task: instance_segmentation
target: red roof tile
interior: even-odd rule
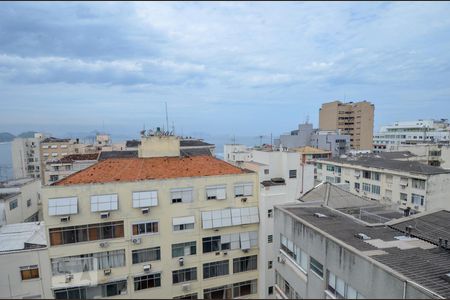
[[[241,169],[216,158],[209,156],[197,156],[193,157],[166,157],[144,158],[126,158],[108,159],[100,162],[79,172],[73,174],[53,184],[58,186],[65,185],[116,182],[127,182],[143,180],[162,179],[187,177],[210,176],[248,173],[248,170]]]

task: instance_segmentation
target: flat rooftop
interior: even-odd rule
[[[293,150],[303,154],[331,154],[331,151],[329,151],[313,147],[309,146],[305,146],[303,147],[291,148],[291,150]]]
[[[426,175],[430,175],[445,174],[450,173],[450,169],[444,169],[439,167],[431,166],[415,161],[401,161],[399,160],[382,158],[381,156],[373,154],[365,154],[361,155],[355,155],[344,157],[324,159],[320,160],[334,163],[347,164],[358,166],[400,171],[421,174]]]
[[[57,186],[81,184],[119,182],[128,182],[144,180],[152,180],[191,177],[216,176],[248,173],[252,171],[239,168],[211,156],[195,156],[191,157],[165,157],[143,158],[129,158],[107,159],[85,169],[71,175],[53,184]]]
[[[0,226],[0,252],[13,251],[23,250],[28,249],[45,247],[47,244],[45,232],[45,227],[43,222],[29,222],[25,223],[9,224]]]
[[[291,213],[298,219],[302,220],[332,236],[343,244],[353,247],[363,256],[369,257],[392,269],[422,286],[446,298],[450,298],[450,285],[446,276],[450,271],[450,251],[439,247],[432,243],[427,242],[427,234],[419,238],[415,236],[405,237],[405,231],[400,230],[405,224],[405,220],[414,220],[420,223],[420,219],[429,220],[439,219],[440,226],[444,222],[447,227],[450,222],[448,210],[422,216],[416,215],[388,222],[392,225],[374,226],[367,225],[348,215],[339,213],[327,207],[299,205],[290,205],[286,204],[278,207]],[[367,235],[371,239],[363,240],[354,236],[360,233]],[[322,214],[326,217],[316,217],[315,213]],[[430,233],[433,234],[433,229],[429,228]],[[445,220],[441,216],[448,216]],[[396,225],[401,227],[395,229]]]
[[[87,154],[73,154],[67,155],[60,159],[56,161],[52,162],[47,162],[47,164],[62,163],[71,163],[75,161],[98,160],[97,159],[100,153],[91,153]]]

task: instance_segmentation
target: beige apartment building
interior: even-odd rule
[[[319,111],[319,126],[321,130],[340,130],[341,134],[350,135],[350,145],[352,149],[361,150],[372,150],[373,146],[374,109],[374,105],[367,101],[342,103],[343,102],[337,101],[328,103],[324,103]]]
[[[236,167],[210,156],[181,157],[179,138],[157,134],[142,137],[142,143],[139,147],[139,157],[108,159],[43,188],[42,199],[52,272],[52,288],[55,298],[62,299],[101,298],[181,298],[186,299],[257,298],[259,249],[258,244],[259,217],[258,210],[258,177],[256,173]]]

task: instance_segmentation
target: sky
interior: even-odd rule
[[[169,119],[178,134],[219,135],[275,135],[295,129],[299,123],[309,120],[317,127],[319,109],[322,103],[336,100],[347,101],[367,100],[375,104],[375,129],[395,121],[434,118],[449,118],[450,100],[450,2],[160,2],[143,3],[99,2],[1,2],[0,7],[0,130],[16,134],[29,130],[49,132],[56,136],[100,130],[117,135],[136,136],[141,129],[165,125],[165,102],[168,107]]]

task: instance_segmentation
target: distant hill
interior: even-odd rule
[[[8,142],[12,141],[15,137],[13,134],[6,132],[0,132],[0,142]]]
[[[16,136],[8,132],[0,132],[0,142],[11,142],[14,138],[18,137],[23,138],[30,138],[34,137],[35,131],[29,131],[21,133],[20,134]]]

